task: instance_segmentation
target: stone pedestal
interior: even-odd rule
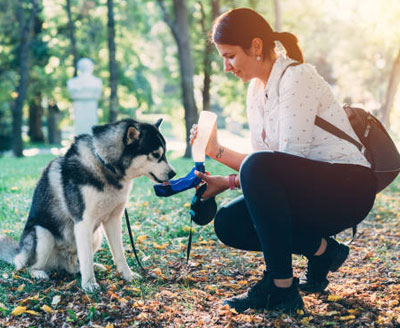
[[[87,58],[83,58],[78,61],[78,76],[69,80],[67,85],[73,104],[74,127],[75,135],[86,133],[91,134],[91,127],[98,124],[97,111],[98,99],[100,98],[102,90],[102,81],[93,75],[93,62]]]

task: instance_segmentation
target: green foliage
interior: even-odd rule
[[[356,103],[361,103],[369,109],[379,109],[384,99],[392,63],[400,41],[400,34],[397,23],[400,16],[400,7],[397,0],[379,1],[368,0],[361,3],[355,0],[344,2],[307,0],[303,1],[281,0],[283,29],[297,35],[307,61],[315,65],[328,82],[334,86],[340,101],[349,98]],[[117,57],[118,67],[120,115],[136,117],[138,113],[156,113],[169,114],[183,123],[179,65],[175,41],[163,20],[156,0],[114,0],[115,8]],[[48,101],[54,99],[63,113],[63,126],[72,124],[68,114],[71,104],[66,84],[73,74],[73,64],[68,33],[68,24],[64,0],[45,0],[39,17],[43,22],[42,29],[31,42],[31,64],[30,68],[31,82],[28,92],[28,100],[40,94],[45,108]],[[94,74],[102,78],[104,89],[99,104],[100,122],[107,122],[109,82],[107,39],[107,8],[105,0],[91,0],[85,1],[71,0],[71,6],[76,36],[78,57],[90,57],[95,63]],[[0,1],[0,136],[9,135],[11,130],[11,105],[16,96],[14,92],[18,81],[18,71],[17,56],[19,33],[16,17],[16,1]],[[220,110],[219,114],[245,123],[245,109],[246,85],[229,73],[223,72],[223,62],[214,49],[212,58],[211,107]],[[197,107],[201,108],[201,91],[203,87],[204,51],[211,24],[211,1],[188,0],[187,4],[189,12],[190,33],[195,72],[194,82]],[[221,13],[235,7],[253,7],[262,13],[273,27],[275,21],[273,1],[229,0],[220,0]],[[205,13],[203,29],[201,24],[202,18],[200,2]],[[165,1],[173,17],[171,2]],[[27,110],[25,110],[24,123],[27,123]]]

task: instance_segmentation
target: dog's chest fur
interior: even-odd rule
[[[120,211],[124,208],[128,198],[128,196],[132,187],[132,181],[128,181],[126,182],[121,182],[122,189],[117,189],[112,186],[106,185],[103,191],[100,191],[90,186],[85,186],[81,189],[85,205],[85,209],[83,215],[83,220],[90,219],[96,220],[95,225],[102,223],[108,219],[115,211]]]

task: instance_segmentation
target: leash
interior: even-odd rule
[[[214,196],[203,201],[201,198],[207,188],[206,182],[197,189],[195,194],[192,199],[189,214],[190,212],[190,226],[187,249],[186,252],[186,263],[188,266],[192,244],[193,234],[193,221],[197,224],[203,226],[209,223],[215,217],[217,210],[217,205]],[[133,239],[131,230],[129,216],[125,207],[125,217],[131,244],[136,260],[139,266],[146,275],[147,273],[139,259]]]
[[[137,261],[138,265],[145,275],[146,274],[148,273],[141,263],[138,256],[137,251],[135,246],[131,229],[130,220],[127,210],[126,208],[124,212],[125,214],[125,219],[132,248],[136,261]],[[189,261],[191,248],[192,240],[192,224],[193,220],[191,216],[190,223],[190,229],[188,242],[186,258],[186,262],[188,263]]]
[[[190,263],[189,262],[191,248],[192,240],[192,224],[193,220],[191,217],[190,222],[190,230],[189,234],[187,250],[186,259],[186,264]]]
[[[128,230],[130,241],[134,255],[139,266],[143,272],[144,273],[146,274],[147,272],[146,270],[141,263],[138,256],[136,248],[134,242],[131,229],[129,217],[126,207],[125,209],[125,217],[126,223]]]

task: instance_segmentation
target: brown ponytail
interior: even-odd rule
[[[285,49],[288,57],[302,63],[304,63],[304,59],[302,51],[298,44],[298,40],[296,36],[294,34],[287,32],[283,32],[279,33],[275,32],[274,35],[275,35],[275,39],[281,43]]]

